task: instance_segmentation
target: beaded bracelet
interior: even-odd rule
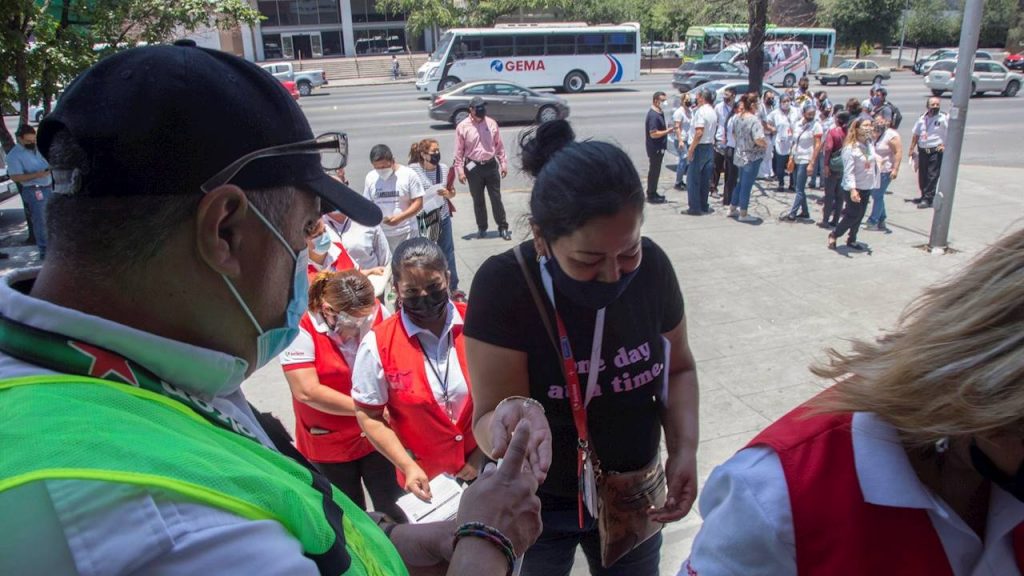
[[[463,537],[474,537],[486,540],[500,549],[508,562],[508,570],[506,574],[511,575],[514,569],[516,556],[514,548],[510,540],[496,528],[487,525],[479,522],[468,522],[456,528],[453,544],[453,551]]]

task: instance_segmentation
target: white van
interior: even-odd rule
[[[808,75],[810,71],[810,54],[808,48],[802,42],[794,41],[780,41],[764,43],[764,67],[765,71],[763,81],[769,84],[790,87],[794,86],[799,78]],[[710,58],[713,60],[746,65],[748,48],[748,43],[732,43]]]

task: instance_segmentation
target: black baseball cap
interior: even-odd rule
[[[78,184],[63,189],[87,197],[135,197],[149,195],[201,194],[202,184],[242,156],[264,148],[314,139],[307,118],[278,80],[254,64],[222,51],[196,47],[193,41],[181,41],[172,45],[138,47],[107,57],[81,74],[69,85],[53,112],[42,121],[37,138],[40,151],[46,157],[54,134],[65,128],[86,153],[88,169],[77,176]],[[290,185],[310,191],[363,225],[378,225],[383,215],[374,203],[323,172],[318,154],[294,154],[254,159],[229,181],[245,190]]]

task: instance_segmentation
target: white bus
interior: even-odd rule
[[[815,73],[818,69],[831,66],[835,52],[836,30],[831,28],[782,27],[769,25],[765,34],[765,42],[796,41],[803,43],[808,49],[810,54],[810,71]],[[749,27],[745,24],[713,24],[708,26],[692,26],[687,30],[684,57],[689,60],[697,60],[716,54],[736,42],[749,42]]]
[[[809,74],[810,70],[810,56],[808,48],[800,42],[794,41],[785,42],[764,42],[764,69],[763,82],[777,86],[792,87],[797,83],[798,79]],[[737,42],[730,45],[709,59],[716,61],[725,61],[730,63],[747,65],[749,46],[746,42]]]
[[[460,82],[493,79],[508,80],[530,88],[552,87],[569,92],[581,92],[588,84],[607,85],[638,80],[640,75],[640,43],[639,24],[627,23],[620,25],[589,26],[581,24],[516,25],[483,29],[451,29],[444,34],[437,49],[417,72],[416,90],[432,93],[438,93]]]

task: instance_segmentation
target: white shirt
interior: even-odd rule
[[[428,170],[418,163],[414,163],[409,166],[419,177],[425,192],[423,207],[421,212],[426,213],[441,209],[441,218],[450,218],[450,213],[447,200],[439,194],[444,189],[447,182],[449,167],[442,162],[437,165],[440,169],[440,178],[438,178],[438,173],[436,168],[432,170]]]
[[[824,132],[821,125],[816,119],[808,122],[801,118],[800,122],[793,126],[793,148],[791,152],[793,155],[795,164],[809,164],[813,152],[816,138],[820,138]]]
[[[717,115],[715,111],[710,105],[705,103],[697,108],[693,115],[692,125],[694,129],[699,128],[704,128],[703,134],[698,144],[713,144],[715,141],[715,135],[717,131],[718,123]]]
[[[772,111],[768,116],[767,122],[776,128],[776,132],[774,138],[774,151],[781,156],[788,155],[791,150],[793,137],[792,124],[789,111],[783,111],[781,107]]]
[[[693,114],[688,107],[681,105],[673,112],[673,123],[679,123],[680,127],[680,132],[682,135],[683,143],[689,142],[692,138],[692,120]]]
[[[725,131],[728,119],[735,104],[728,105],[723,101],[717,103],[714,108],[716,114],[717,122],[716,138],[715,142],[721,144],[725,144],[726,140],[726,136]]]
[[[687,576],[689,570],[701,576],[785,576],[797,574],[793,522],[788,490],[783,470],[777,454],[769,448],[760,446],[742,450],[712,472],[700,496],[700,512],[705,522],[694,540],[689,559],[683,565],[678,576]],[[985,542],[943,501],[919,481],[903,448],[897,431],[874,414],[857,412],[853,417],[852,431],[856,473],[865,501],[880,506],[925,509],[938,534],[955,576],[1019,576],[1012,543],[1012,531],[1024,518],[1024,503],[996,486],[992,486]]]
[[[844,146],[841,152],[844,168],[842,183],[843,189],[848,190],[856,189],[861,193],[873,190],[880,186],[880,171],[881,157],[875,152],[873,141],[866,144],[856,144],[852,146]]]
[[[883,173],[891,173],[894,167],[895,153],[895,148],[892,141],[898,137],[898,133],[893,128],[886,128],[881,137],[876,141],[875,146],[876,153],[880,156],[881,162],[880,171]]]
[[[348,218],[340,223],[328,215],[322,217],[326,229],[331,238],[331,245],[324,265],[328,266],[336,260],[341,251],[334,244],[341,243],[350,258],[359,270],[365,270],[378,267],[390,268],[392,254],[381,226],[364,226]],[[311,260],[310,264],[319,269],[323,268]]]
[[[316,360],[315,347],[313,336],[304,326],[300,325],[299,333],[293,343],[278,357],[282,366],[291,366],[303,364],[315,364]],[[350,367],[354,366],[355,357],[361,341],[362,336],[348,339],[344,339],[338,333],[331,329],[319,312],[306,312],[315,332],[326,335],[329,339],[341,353],[346,363]],[[391,314],[386,308],[378,303],[373,313],[375,317],[379,309],[382,319],[388,318]]]
[[[940,112],[934,117],[924,114],[918,119],[913,128],[912,134],[918,136],[918,146],[927,149],[931,149],[944,144],[947,135],[948,125],[948,116],[945,112]]]
[[[390,177],[382,181],[375,169],[371,170],[366,176],[364,188],[364,196],[373,201],[380,207],[385,217],[398,215],[408,209],[414,200],[425,195],[422,183],[419,178],[409,167],[402,165],[397,165]],[[406,236],[418,229],[415,217],[410,217],[396,225],[380,224],[386,236],[391,237],[397,237]]]
[[[150,574],[172,576],[223,573],[318,575],[314,562],[304,557],[299,542],[275,521],[252,521],[217,508],[192,503],[173,493],[145,487],[96,481],[66,480],[33,482],[0,492],[0,533],[5,535],[0,544],[0,574],[75,574],[84,576]],[[0,314],[18,322],[98,345],[137,361],[168,382],[201,397],[254,432],[262,444],[272,449],[272,444],[256,420],[240,388],[248,363],[226,354],[174,341],[31,297],[12,287],[34,279],[39,270],[17,270],[6,275],[0,283]],[[0,353],[0,379],[54,373]]]
[[[469,399],[469,387],[463,375],[462,369],[453,341],[449,344],[449,337],[454,326],[463,324],[463,318],[453,304],[449,302],[446,323],[439,337],[413,323],[404,312],[400,311],[400,319],[410,337],[419,339],[424,355],[424,368],[430,387],[439,406],[445,410],[444,394],[441,379],[447,372],[448,388],[448,398],[452,408],[453,421],[458,419]],[[389,401],[389,384],[381,362],[375,332],[371,331],[364,338],[358,349],[352,375],[353,383],[352,398],[360,404],[383,407]]]

